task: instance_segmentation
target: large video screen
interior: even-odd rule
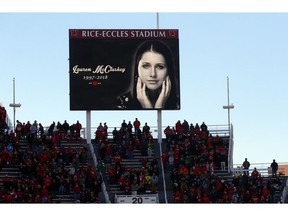
[[[70,110],[159,110],[180,110],[180,97],[179,56],[179,33],[178,29],[69,29],[69,67],[70,89]]]

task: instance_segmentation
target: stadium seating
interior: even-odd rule
[[[150,129],[143,128],[135,132],[129,123],[124,124],[109,133],[106,123],[98,126],[93,140],[94,152],[92,152],[85,140],[70,126],[68,132],[61,128],[59,124],[53,125],[52,130],[39,132],[35,136],[30,133],[26,122],[26,130],[21,131],[20,135],[8,130],[5,121],[6,115],[1,106],[0,123],[0,203],[106,203],[101,186],[104,181],[110,199],[113,203],[115,195],[158,194],[160,203],[166,202],[171,203],[276,203],[280,200],[285,178],[281,176],[273,177],[263,177],[259,171],[257,175],[232,174],[228,172],[229,136],[210,133],[209,128],[205,123],[192,125],[185,121],[178,121],[172,126],[167,126],[163,132],[167,136],[163,140],[161,153],[158,141],[154,138]],[[96,167],[92,160],[94,153],[98,162]],[[162,177],[162,165],[163,161],[164,175]],[[165,201],[164,191],[168,195]]]

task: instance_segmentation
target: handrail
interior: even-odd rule
[[[228,125],[207,125],[208,129],[210,134],[214,135],[225,136],[229,136],[229,132]],[[150,126],[151,135],[156,139],[157,137],[158,139],[158,127],[156,126]],[[113,131],[115,127],[108,127],[108,131],[107,129],[108,134],[108,138],[112,138],[112,131]],[[87,136],[86,128],[84,126],[82,133],[81,133],[83,138],[86,138]],[[97,127],[91,127],[91,135],[94,135],[97,129]],[[161,133],[162,131],[162,137],[165,137],[164,131],[167,126],[166,124],[166,126],[162,126]],[[120,129],[120,126],[119,126],[115,128],[118,130]]]
[[[253,167],[253,170],[256,166],[257,169],[262,168],[266,168],[270,167],[271,163],[266,162],[264,163],[250,163],[250,167]],[[234,164],[233,166],[234,170],[236,168],[241,169],[242,167],[243,169],[242,164]],[[279,161],[281,162],[277,162],[279,166],[282,165],[288,165],[288,162],[283,162]]]
[[[281,198],[281,203],[285,203],[286,198],[288,194],[288,178],[287,178],[285,186],[283,190],[283,192]]]
[[[105,201],[107,203],[111,203],[110,198],[109,200],[109,196],[107,192],[106,187],[104,180],[104,179],[101,172],[99,172],[103,180],[101,185],[102,191],[104,195]],[[94,149],[93,145],[90,143],[88,143],[88,145],[90,149],[91,154],[93,159],[94,166],[97,167],[98,163],[97,158],[94,152],[95,152]]]
[[[231,169],[231,173],[234,174],[241,174],[245,172],[253,173],[252,172],[254,171],[254,167],[253,169],[245,169],[241,167],[237,168],[235,168]],[[267,167],[265,168],[256,168],[258,172],[260,172],[261,175],[266,177],[270,175],[272,175],[271,167]],[[278,171],[276,172],[280,173],[279,171],[284,174],[283,171],[285,172],[285,168],[278,168]]]

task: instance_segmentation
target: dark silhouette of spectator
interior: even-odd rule
[[[128,131],[130,137],[132,137],[133,130],[133,126],[131,122],[132,121],[128,121],[127,127],[127,131]]]
[[[273,161],[270,166],[271,168],[272,173],[272,177],[276,177],[277,175],[278,168],[278,164],[275,160],[274,158]]]
[[[62,124],[61,125],[60,121],[58,121],[56,127],[57,130],[59,131],[63,131]]]
[[[118,139],[119,132],[115,126],[112,132],[113,139],[113,143],[117,143],[117,139]]]
[[[250,166],[250,163],[247,159],[246,157],[244,161],[242,164],[243,168],[247,170],[248,171],[244,171],[244,174],[249,175],[249,170],[248,170]]]
[[[106,139],[108,136],[108,126],[106,122],[104,122],[103,128],[105,133]]]
[[[62,128],[65,136],[67,136],[69,128],[70,127],[68,122],[66,121],[68,120],[64,120],[64,123],[62,124]]]
[[[150,132],[150,126],[146,123],[148,122],[146,122],[142,129],[142,133],[145,135],[148,135]]]
[[[71,124],[69,128],[70,134],[70,138],[73,139],[75,135],[75,128],[76,130],[75,124]]]
[[[189,132],[189,122],[188,124],[187,120],[184,119],[182,124],[183,132],[184,134],[185,132],[185,134]]]
[[[76,139],[80,138],[80,132],[82,128],[82,125],[79,121],[78,119],[75,125]]]
[[[22,123],[18,120],[16,122],[16,126],[15,130],[16,134],[16,137],[19,141],[22,137],[22,132],[23,128],[21,127],[23,127]]]
[[[170,138],[171,140],[172,131],[170,127],[171,126],[167,126],[164,131],[165,137],[166,135],[166,139],[169,143]]]
[[[44,128],[42,124],[40,122],[39,125],[38,132],[40,136],[41,138],[44,134]]]
[[[208,128],[206,124],[204,123],[206,122],[203,122],[200,127],[201,131],[206,132],[208,131]]]
[[[53,123],[49,126],[48,131],[48,136],[52,136],[53,134],[53,132],[55,127],[55,123],[53,120]]]
[[[23,134],[25,138],[29,138],[30,133],[29,135],[31,125],[30,121],[26,121],[28,122],[26,123],[24,129],[24,133]]]
[[[125,120],[124,119],[121,125],[121,129],[123,129],[125,131],[127,128],[127,124]]]

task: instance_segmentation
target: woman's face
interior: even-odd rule
[[[139,62],[138,67],[138,74],[143,83],[145,83],[147,88],[151,90],[156,90],[161,87],[161,86],[163,82],[166,78],[168,73],[166,61],[163,55],[159,53],[156,53],[152,51],[148,51],[144,53],[143,53],[142,57]]]

